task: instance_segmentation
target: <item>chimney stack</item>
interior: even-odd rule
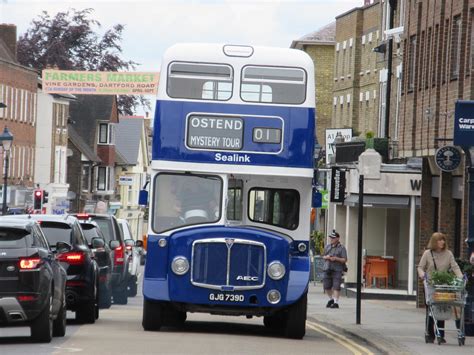
[[[15,25],[13,24],[0,24],[0,38],[4,41],[8,48],[11,52],[16,62],[17,58],[17,29]]]

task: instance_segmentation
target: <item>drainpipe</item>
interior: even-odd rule
[[[409,233],[409,249],[408,253],[409,257],[408,278],[408,294],[413,296],[414,288],[413,286],[414,282],[414,275],[415,265],[414,261],[415,247],[415,220],[416,216],[415,212],[416,212],[416,196],[410,196],[410,210]]]
[[[390,108],[391,88],[392,66],[393,39],[391,37],[388,41],[388,50],[387,73],[387,79],[386,96],[385,119],[385,138],[389,138]],[[397,4],[397,0],[389,0],[389,8],[390,6],[389,15],[389,29],[393,29],[394,17],[394,12],[396,8]]]

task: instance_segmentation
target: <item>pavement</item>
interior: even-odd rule
[[[474,354],[474,337],[466,337],[464,346],[459,347],[453,319],[446,321],[446,328],[453,331],[445,333],[447,344],[440,345],[434,344],[426,344],[424,339],[425,317],[425,308],[416,308],[414,301],[372,300],[361,300],[361,325],[356,325],[356,299],[341,296],[339,309],[326,308],[328,297],[324,294],[321,283],[312,284],[311,282],[308,295],[308,319],[326,326],[339,333],[355,338],[360,342],[365,343],[383,354],[453,354]]]

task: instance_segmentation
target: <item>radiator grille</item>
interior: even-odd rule
[[[266,250],[264,244],[257,242],[240,239],[224,238],[197,240],[193,244],[191,269],[192,277],[191,282],[197,286],[214,289],[233,290],[257,289],[263,287],[265,283]]]

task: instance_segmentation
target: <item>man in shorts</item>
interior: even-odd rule
[[[347,261],[347,252],[345,247],[340,242],[340,235],[335,230],[329,235],[330,239],[330,244],[326,245],[324,251],[323,258],[325,261],[323,268],[324,274],[323,283],[324,291],[328,294],[329,300],[326,307],[331,308],[339,308],[339,298],[343,273],[345,265]]]

